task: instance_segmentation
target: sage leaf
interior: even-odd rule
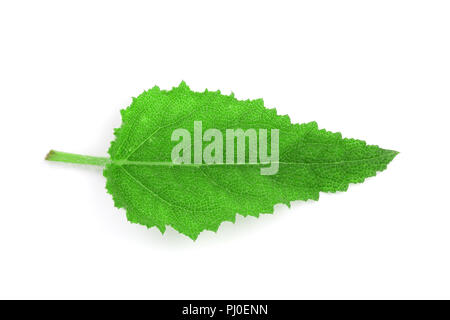
[[[115,140],[110,143],[109,158],[85,156],[50,150],[46,160],[105,166],[106,190],[112,195],[116,207],[125,209],[127,218],[130,222],[158,228],[163,234],[168,226],[195,240],[202,231],[209,230],[216,232],[222,222],[227,221],[235,222],[236,214],[258,217],[261,213],[273,213],[274,204],[289,204],[295,200],[318,200],[320,192],[346,191],[350,183],[359,183],[385,169],[387,164],[399,153],[367,144],[361,140],[342,138],[341,134],[319,129],[317,123],[292,124],[288,115],[278,115],[275,109],[264,108],[263,100],[238,100],[232,95],[224,95],[217,91],[193,92],[184,82],[168,91],[155,87],[133,99],[129,107],[121,111],[122,126],[115,130]],[[229,132],[245,133],[240,145],[238,135],[230,141]],[[271,157],[278,153],[277,159]],[[174,162],[174,155],[179,157]]]

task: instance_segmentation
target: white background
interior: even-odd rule
[[[357,1],[179,1],[2,1],[0,5],[0,135],[1,139],[0,266],[0,298],[210,298],[294,299],[337,298],[450,298],[449,114],[450,100],[450,1]],[[168,90],[183,80],[194,90],[218,89],[242,99],[263,97],[268,107],[276,107],[280,114],[289,114],[294,122],[317,121],[320,127],[401,152],[385,171],[361,184],[350,186],[347,193],[323,194],[318,202],[296,202],[291,209],[278,205],[274,215],[264,215],[258,219],[238,217],[236,224],[224,223],[216,233],[202,232],[196,243],[170,228],[164,233],[127,222],[124,210],[118,210],[104,188],[105,180],[99,168],[45,162],[43,157],[51,149],[106,157],[114,128],[120,126],[120,109],[129,105],[132,97],[155,85]]]

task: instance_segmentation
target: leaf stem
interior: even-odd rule
[[[52,161],[56,161],[69,163],[82,164],[91,165],[104,166],[109,163],[110,163],[110,159],[105,157],[97,157],[82,155],[51,150],[46,156],[44,160]]]

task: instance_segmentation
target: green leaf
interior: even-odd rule
[[[155,87],[134,98],[132,104],[121,112],[123,124],[115,132],[116,138],[109,149],[110,159],[80,156],[52,151],[48,156],[48,160],[105,165],[104,174],[107,180],[106,188],[113,197],[116,207],[126,209],[128,221],[151,227],[155,226],[163,233],[168,225],[195,240],[203,230],[216,231],[223,221],[235,221],[236,214],[258,216],[262,213],[273,213],[273,205],[281,203],[288,205],[295,200],[318,200],[320,192],[346,191],[350,183],[359,183],[385,169],[388,163],[397,155],[396,151],[382,149],[359,140],[343,138],[340,133],[332,133],[319,128],[315,122],[304,124],[291,124],[289,117],[277,115],[276,110],[264,108],[263,100],[237,100],[234,95],[226,96],[218,92],[193,92],[183,81],[179,86],[168,91]],[[261,175],[261,169],[269,164],[229,164],[210,164],[204,163],[193,165],[172,163],[171,152],[178,142],[171,140],[172,132],[180,127],[194,133],[194,121],[201,121],[203,132],[213,128],[221,131],[225,138],[227,129],[275,129],[279,129],[279,150],[278,173],[271,175]],[[249,148],[246,142],[246,152],[248,157]]]

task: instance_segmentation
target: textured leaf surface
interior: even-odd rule
[[[155,87],[135,98],[130,106],[121,112],[123,122],[121,128],[115,130],[116,139],[111,144],[109,152],[112,161],[104,169],[104,175],[107,179],[107,191],[112,194],[116,206],[126,209],[128,221],[151,227],[155,226],[163,233],[168,225],[195,240],[203,230],[216,231],[223,221],[235,221],[236,214],[257,216],[262,213],[273,213],[273,205],[281,203],[288,205],[293,200],[319,199],[319,192],[346,191],[350,183],[358,183],[384,169],[398,152],[367,145],[364,141],[342,138],[341,134],[320,130],[315,122],[304,124],[291,124],[289,117],[277,115],[276,110],[265,108],[262,100],[239,101],[232,96],[223,95],[218,92],[192,92],[184,82],[168,92]],[[225,129],[245,129],[254,128],[279,129],[279,172],[274,175],[261,175],[259,165],[202,165],[198,166],[176,165],[153,165],[162,162],[171,162],[171,152],[176,142],[171,142],[171,135],[174,129],[185,128],[193,132],[193,121],[202,121],[204,131],[210,128],[220,129],[225,136]]]

